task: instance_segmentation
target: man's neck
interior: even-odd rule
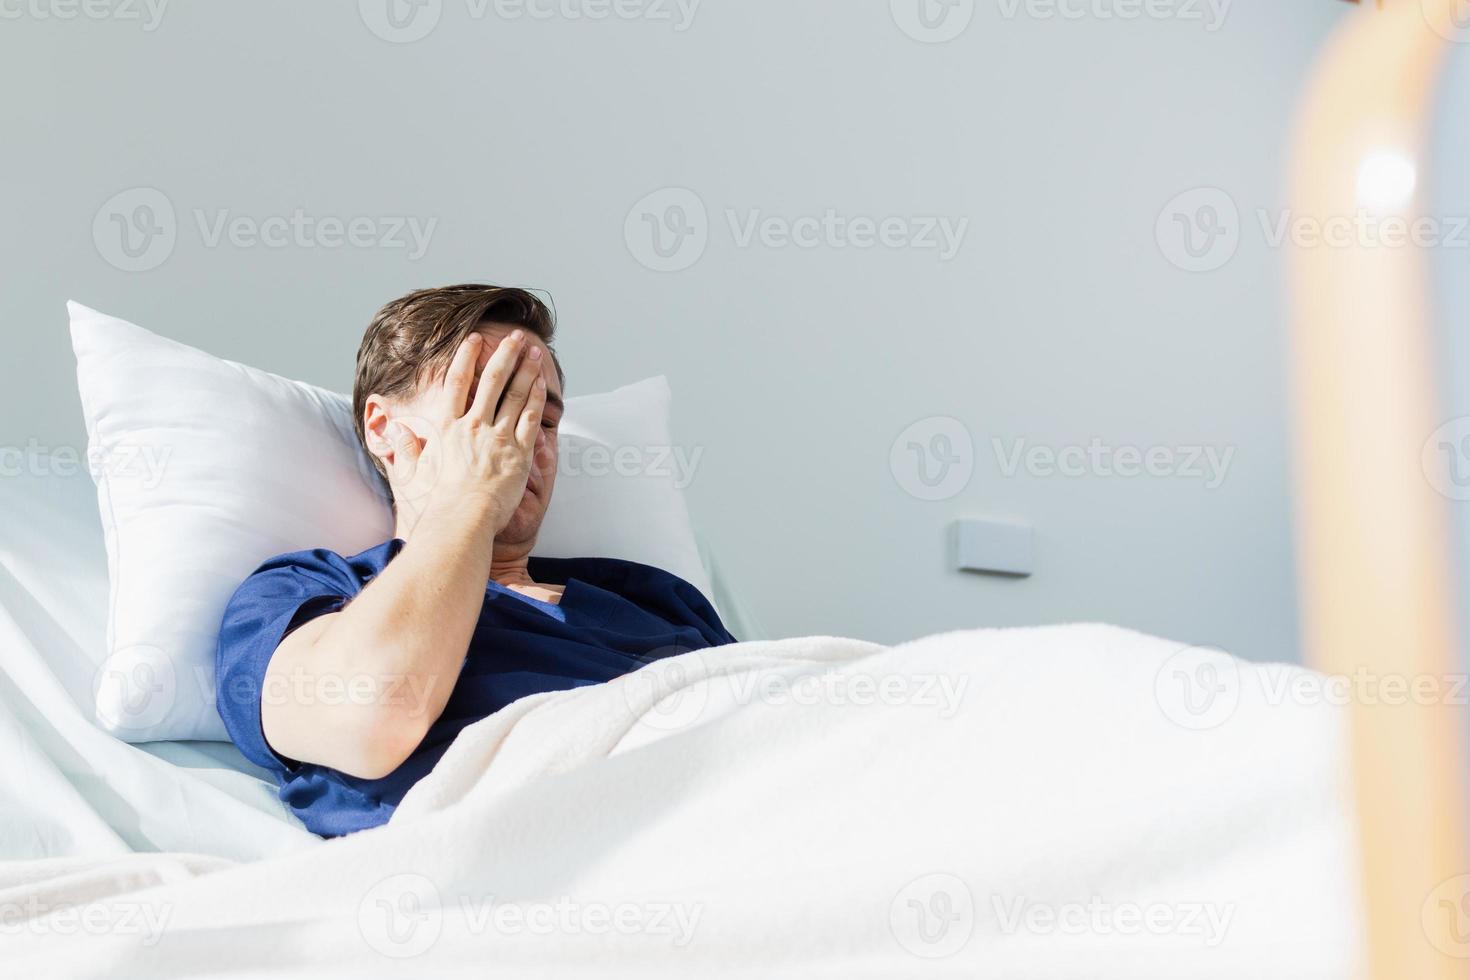
[[[505,587],[515,588],[535,587],[538,583],[528,574],[528,554],[504,556],[497,549],[491,561],[490,579]]]
[[[495,540],[493,547],[489,579],[509,588],[535,587],[539,584],[529,575],[528,565],[530,554],[530,546],[510,543]],[[406,542],[410,541],[419,515],[406,508],[401,508],[395,518],[395,537]]]

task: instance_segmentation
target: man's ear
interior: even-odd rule
[[[385,468],[391,466],[393,459],[393,448],[387,430],[392,418],[385,401],[379,395],[370,395],[367,399],[364,410],[364,436],[367,448],[374,456],[381,460]]]

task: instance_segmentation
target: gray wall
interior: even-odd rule
[[[0,445],[78,446],[83,440],[62,304],[70,297],[213,352],[324,385],[347,388],[356,340],[375,307],[409,288],[472,279],[545,287],[556,299],[571,393],[600,390],[663,371],[676,391],[678,441],[702,454],[690,494],[697,522],[771,634],[837,633],[889,642],[958,627],[1102,619],[1260,659],[1296,657],[1279,264],[1256,211],[1276,208],[1292,94],[1346,4],[1176,1],[1173,17],[1137,20],[1049,15],[1047,5],[980,0],[963,34],[928,44],[900,1],[705,0],[686,26],[675,0],[620,0],[617,8],[650,16],[540,20],[476,0],[431,1],[411,30],[439,20],[420,41],[384,40],[383,2],[170,3],[156,22],[141,1],[63,20],[68,0],[38,0],[0,24],[0,70],[5,83],[0,318],[9,354],[0,395]],[[959,250],[874,246],[777,247],[732,231],[755,211],[789,221],[832,211],[845,218],[900,219],[904,235],[923,233],[926,217],[969,221]],[[367,218],[376,237],[400,218],[435,223],[427,247],[265,245],[209,236],[223,212],[258,223],[301,209],[311,220]],[[952,572],[946,530],[957,516],[1024,518],[1036,527],[1036,575],[1020,581]],[[1033,463],[1008,472],[994,445],[1158,449],[1159,476],[1122,477],[1089,463],[1073,476]],[[662,217],[668,194],[637,210],[644,195],[669,187],[693,190],[708,220],[674,257],[682,271],[657,271],[641,213]],[[173,230],[135,260],[123,254],[112,214],[142,220],[138,188],[156,188],[174,211]],[[1218,193],[1174,196],[1198,187],[1222,189],[1240,216],[1199,260],[1183,250],[1172,210],[1199,222]],[[932,501],[906,446],[949,430],[954,477]],[[1218,487],[1190,473],[1191,446],[1234,453]],[[1066,10],[1130,10],[1116,0],[1069,0]]]

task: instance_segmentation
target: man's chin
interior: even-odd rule
[[[544,517],[545,510],[542,502],[536,494],[528,489],[505,527],[498,536],[498,540],[507,543],[519,543],[534,540],[538,533]]]

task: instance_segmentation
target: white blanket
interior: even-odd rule
[[[1082,626],[948,633],[892,648],[829,637],[737,645],[662,662],[611,684],[527,698],[465,731],[431,776],[410,792],[389,826],[252,864],[174,854],[16,863],[0,875],[0,945],[15,976],[409,975],[691,977],[749,975],[819,977],[1353,978],[1359,961],[1351,817],[1345,805],[1341,712],[1288,694],[1297,669],[1258,667],[1114,628]]]

